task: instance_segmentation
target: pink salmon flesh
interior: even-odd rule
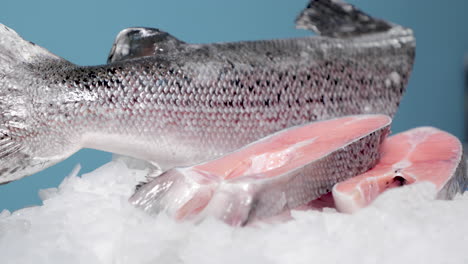
[[[430,182],[434,184],[438,193],[436,198],[443,199],[451,199],[458,193],[465,191],[468,186],[468,178],[466,168],[466,160],[463,155],[462,144],[457,138],[446,132],[430,127],[419,127],[390,137],[384,141],[381,153],[381,161],[371,170],[358,176],[339,183],[334,186],[332,192],[336,208],[342,212],[352,213],[368,205],[380,194],[388,189],[417,182]]]

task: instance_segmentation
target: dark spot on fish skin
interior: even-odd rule
[[[281,93],[280,91],[277,95],[277,101],[280,102],[281,97]]]
[[[386,185],[390,184],[389,183],[389,181],[386,181]]]
[[[109,68],[108,70],[107,68],[107,73],[110,74],[115,75],[116,73],[116,69],[114,68]]]
[[[293,75],[292,77],[293,81],[295,81],[297,77],[295,76],[297,75]]]
[[[111,88],[108,81],[106,80],[102,80],[102,86],[106,88]]]
[[[264,101],[264,105],[268,107],[270,106],[270,101],[271,100],[267,99]]]
[[[330,76],[328,73],[325,79],[328,81],[329,81],[331,77]]]
[[[30,44],[34,46],[35,46],[37,45],[33,42],[29,41]]]
[[[278,80],[281,81],[283,77],[283,75],[284,74],[280,73],[278,75]]]
[[[268,80],[266,80],[266,86],[269,87],[270,85],[270,81]]]
[[[308,73],[306,77],[307,81],[310,81],[311,77],[310,73],[309,75]]]
[[[394,182],[397,183],[398,186],[402,186],[406,184],[407,182],[403,177],[399,176],[395,176],[393,179]]]
[[[244,102],[245,101],[240,101],[239,103],[242,108],[245,109]]]
[[[252,92],[254,88],[253,86],[249,86],[248,88],[250,93],[251,92]]]
[[[325,104],[325,100],[323,94],[320,99],[320,102],[323,104]]]
[[[94,72],[90,72],[89,74],[88,72],[88,77],[92,79],[96,78],[97,77],[95,73]]]
[[[14,173],[16,172],[21,168],[17,167],[13,169],[9,172],[13,174]]]
[[[235,65],[232,61],[228,60],[225,61],[230,65],[231,69],[235,69]]]
[[[8,168],[2,168],[0,171],[0,175],[1,175],[5,174],[8,170]]]
[[[260,86],[260,80],[256,80],[257,87],[258,86]]]

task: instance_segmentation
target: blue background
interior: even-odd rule
[[[123,28],[134,26],[143,26],[160,28],[185,41],[198,43],[295,37],[310,35],[307,31],[295,30],[293,22],[300,10],[307,4],[307,0],[200,0],[106,1],[87,0],[73,1],[54,0],[44,1],[4,0],[1,5],[0,14],[0,22],[16,30],[22,37],[46,48],[52,52],[76,64],[85,65],[101,64],[105,62],[115,36]],[[468,0],[437,1],[433,0],[349,0],[354,4],[372,15],[412,28],[415,32],[417,40],[416,64],[408,87],[408,91],[394,122],[393,131],[397,132],[421,125],[432,125],[448,131],[464,140],[464,110],[463,57],[468,48]],[[111,154],[92,150],[82,150],[64,162],[32,176],[0,187],[0,210],[5,209],[14,210],[30,205],[41,204],[36,192],[40,189],[57,186],[76,164],[81,163],[83,172],[89,172],[110,160]]]

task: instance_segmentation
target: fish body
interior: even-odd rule
[[[268,218],[288,210],[304,205],[330,191],[334,184],[364,172],[375,166],[379,158],[380,145],[389,132],[391,118],[384,115],[357,115],[316,122],[283,130],[246,146],[220,158],[190,167],[175,168],[165,172],[140,188],[130,199],[131,203],[152,214],[164,211],[178,219],[200,219],[207,216],[214,216],[232,225],[244,225],[254,220]]]
[[[129,52],[137,50],[135,43],[117,42],[110,57],[111,64],[96,66],[77,66],[20,37],[17,33],[5,26],[0,26],[0,163],[0,182],[8,182],[39,171],[60,161],[82,148],[91,148],[123,154],[154,162],[164,170],[176,166],[190,165],[215,158],[282,129],[312,121],[353,114],[380,113],[392,116],[398,107],[413,65],[415,41],[411,30],[373,18],[345,3],[328,0],[315,0],[310,3],[296,21],[299,27],[322,32],[322,36],[291,39],[205,44],[187,44],[167,34],[152,35],[151,40],[160,44],[149,56]],[[129,59],[127,55],[144,57]],[[137,40],[143,46],[149,45]]]
[[[352,213],[368,205],[385,190],[403,185],[421,182],[429,182],[434,184],[437,192],[437,199],[451,199],[458,193],[464,192],[468,186],[468,178],[466,168],[466,160],[463,156],[462,144],[456,137],[446,132],[430,127],[419,127],[393,136],[384,141],[382,148],[381,159],[377,165],[371,170],[358,176],[339,183],[334,186],[332,192],[336,207],[342,212]]]

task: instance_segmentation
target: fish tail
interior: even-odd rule
[[[38,112],[34,105],[35,99],[47,96],[39,92],[42,85],[38,69],[48,62],[53,63],[48,65],[56,65],[56,63],[69,63],[55,55],[31,42],[24,40],[12,29],[0,24],[0,185],[34,173],[54,164],[63,159],[58,157],[47,156],[48,150],[43,148],[52,148],[37,138],[36,134],[41,125],[47,126],[37,120]]]
[[[392,24],[382,20],[371,17],[353,6],[340,0],[311,0],[305,9],[300,14],[296,20],[296,27],[299,28],[313,31],[318,34],[329,37],[342,38],[350,37],[373,33],[384,32],[392,28]]]

